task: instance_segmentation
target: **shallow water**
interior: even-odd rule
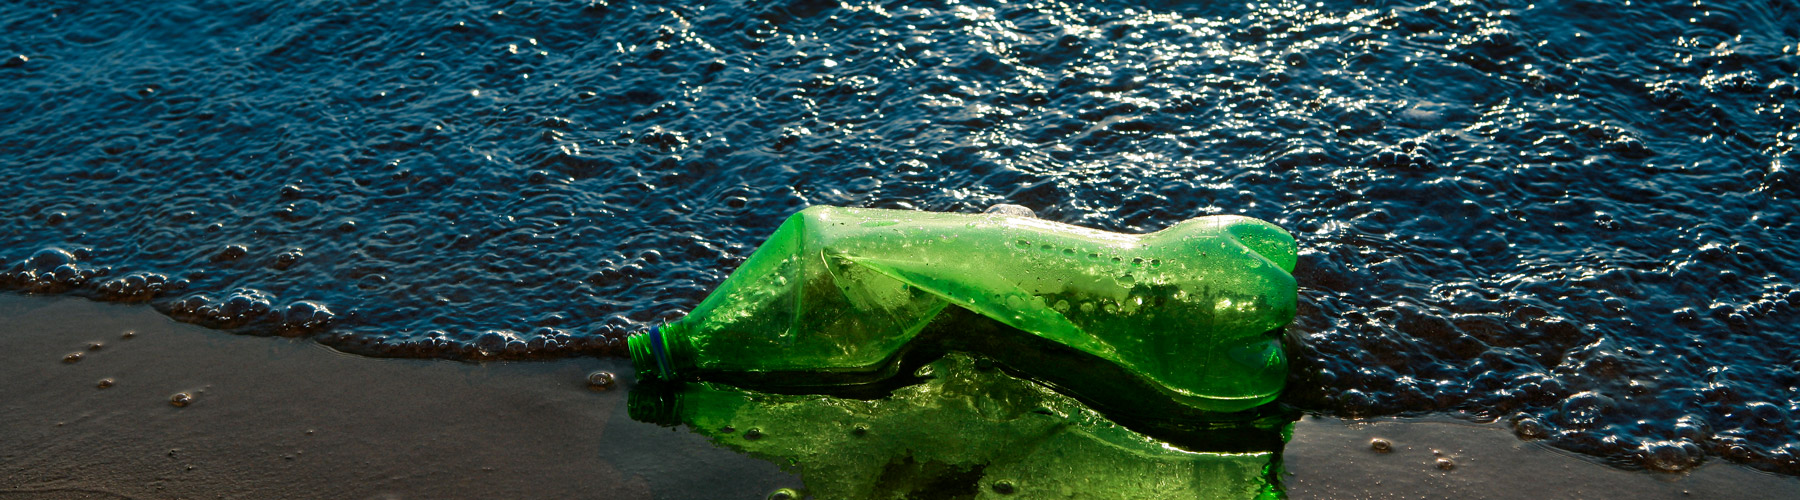
[[[912,498],[968,498],[948,489],[988,486],[968,479],[1012,479],[1015,493],[975,498],[1069,498],[1058,482],[1088,498],[1197,498],[1193,492],[1265,476],[1259,470],[1194,468],[1207,462],[1268,460],[1268,454],[1197,455],[1125,443],[1069,454],[1102,427],[1076,413],[1063,418],[1002,411],[1021,402],[952,391],[943,397],[968,404],[913,406],[903,420],[862,421],[865,433],[843,432],[845,423],[740,415],[735,435],[708,424],[671,429],[634,420],[631,402],[652,388],[625,380],[611,390],[594,391],[583,378],[598,369],[630,374],[629,361],[611,358],[578,357],[550,360],[469,363],[419,359],[376,359],[333,352],[309,341],[235,336],[171,321],[150,309],[69,298],[0,294],[0,381],[0,399],[8,402],[0,423],[0,499],[40,500],[190,498],[601,498],[611,500],[764,499],[783,487],[819,498],[904,498],[907,486],[936,486],[943,493]],[[1800,494],[1800,478],[1769,475],[1718,461],[1684,474],[1648,474],[1606,467],[1515,438],[1500,424],[1473,424],[1443,418],[1344,420],[1307,416],[1294,424],[1292,440],[1281,446],[1279,486],[1293,498],[1375,499],[1443,497],[1498,500],[1555,498],[1691,498],[1788,499]],[[890,453],[910,449],[947,460],[977,452],[983,463],[970,473],[932,471]],[[1021,475],[1005,471],[1047,459],[1103,466],[1104,470]],[[887,482],[876,495],[830,495],[830,488],[847,484]],[[845,444],[802,456],[762,453],[833,440]],[[812,398],[818,405],[781,405],[779,396],[766,410],[830,411],[832,398]],[[961,430],[914,424],[934,413],[964,422]],[[976,392],[1030,387],[1014,380],[981,387]],[[875,475],[865,472],[884,458],[897,458]],[[186,407],[169,404],[176,393],[191,395]],[[1387,453],[1371,450],[1373,438],[1391,443]],[[74,364],[61,360],[71,350],[87,356]],[[1120,489],[1120,482],[1134,479],[1151,485]],[[1030,422],[1062,421],[1030,432]],[[934,472],[950,481],[920,484]],[[1455,462],[1449,471],[1434,464],[1440,458]],[[1494,488],[1526,481],[1534,488]]]
[[[1149,232],[1194,215],[1240,212],[1289,228],[1303,246],[1290,404],[1344,416],[1451,413],[1509,422],[1520,436],[1634,467],[1683,470],[1715,458],[1800,475],[1800,339],[1795,336],[1796,189],[1800,189],[1800,5],[1783,1],[1182,3],[938,2],[880,4],[799,2],[462,2],[170,2],[128,8],[62,1],[0,4],[0,233],[0,287],[150,304],[181,320],[252,334],[308,336],[347,352],[393,357],[524,358],[622,354],[622,335],[689,309],[791,211],[817,204],[973,212],[999,202],[1029,205],[1045,218],[1117,231]]]

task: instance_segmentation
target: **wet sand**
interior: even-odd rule
[[[715,447],[694,433],[631,421],[623,408],[631,370],[623,360],[595,359],[494,363],[377,359],[341,354],[305,340],[240,336],[171,321],[147,307],[0,293],[0,498],[466,498],[757,499],[778,488],[802,486],[800,478],[767,462]],[[1800,498],[1800,479],[1770,475],[1716,460],[1687,475],[1618,470],[1515,438],[1499,426],[1471,424],[1448,419],[1351,421],[1308,416],[1299,422],[1285,454],[1287,490],[1292,498]],[[589,390],[585,376],[596,369],[614,371],[623,382],[610,391]],[[1368,445],[1377,436],[1394,443],[1391,453],[1375,453]],[[180,392],[192,396],[185,408],[170,403]],[[1440,456],[1455,462],[1451,470],[1438,468]]]

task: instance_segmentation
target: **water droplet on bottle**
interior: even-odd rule
[[[1084,313],[1093,313],[1095,310],[1095,305],[1091,302],[1083,302],[1080,306],[1080,310]]]
[[[768,500],[796,500],[801,498],[798,492],[789,488],[781,488],[770,493],[767,497]]]
[[[1454,469],[1456,466],[1455,462],[1451,459],[1446,457],[1441,457],[1436,460],[1436,467],[1442,470],[1446,470],[1446,471]]]
[[[84,357],[83,353],[77,352],[67,354],[63,359],[63,362],[68,363],[75,363],[81,361]]]
[[[1005,495],[1009,495],[1016,492],[1016,488],[1011,481],[1001,480],[993,483],[992,488],[995,493]]]
[[[747,440],[757,440],[764,436],[758,428],[750,428],[744,432],[743,437]]]
[[[100,389],[104,389],[112,387],[115,383],[114,379],[110,378],[104,378],[99,380],[95,387]]]
[[[1023,295],[1014,294],[1006,296],[1005,301],[1008,307],[1016,310],[1024,308],[1027,302],[1027,301]]]
[[[187,393],[178,393],[171,396],[169,401],[171,405],[178,408],[185,407],[191,404],[193,396]]]

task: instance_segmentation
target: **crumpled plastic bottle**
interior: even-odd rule
[[[628,338],[629,350],[640,375],[666,379],[702,378],[755,386],[831,386],[868,383],[893,378],[947,351],[974,351],[1001,363],[1005,369],[1045,382],[1104,409],[1167,416],[1243,411],[1274,400],[1284,385],[1287,364],[1279,332],[1295,315],[1296,285],[1291,273],[1298,254],[1292,236],[1267,222],[1237,215],[1194,218],[1150,234],[1119,234],[1037,219],[1019,211],[964,214],[814,206],[791,216],[720,286],[684,318]]]

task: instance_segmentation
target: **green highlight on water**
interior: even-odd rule
[[[628,411],[633,419],[667,425],[685,425],[719,445],[778,464],[802,477],[807,490],[794,498],[837,499],[1260,499],[1285,497],[1280,484],[1280,448],[1291,432],[1294,415],[1266,411],[1258,420],[1220,434],[1173,441],[1152,438],[1116,424],[1068,396],[987,366],[979,359],[955,352],[917,368],[923,382],[898,388],[885,398],[863,399],[757,392],[714,383],[649,381],[628,395]]]
[[[1291,274],[1298,253],[1291,235],[1261,220],[1236,216],[1204,216],[1144,235],[1112,233],[1004,213],[960,214],[814,206],[789,217],[724,283],[683,319],[627,339],[639,375],[671,380],[705,379],[749,387],[834,387],[890,381],[947,352],[981,352],[1007,369],[1052,386],[1105,411],[1134,418],[1192,420],[1245,411],[1272,401],[1284,386],[1287,363],[1279,335],[1295,314],[1296,286]]]

